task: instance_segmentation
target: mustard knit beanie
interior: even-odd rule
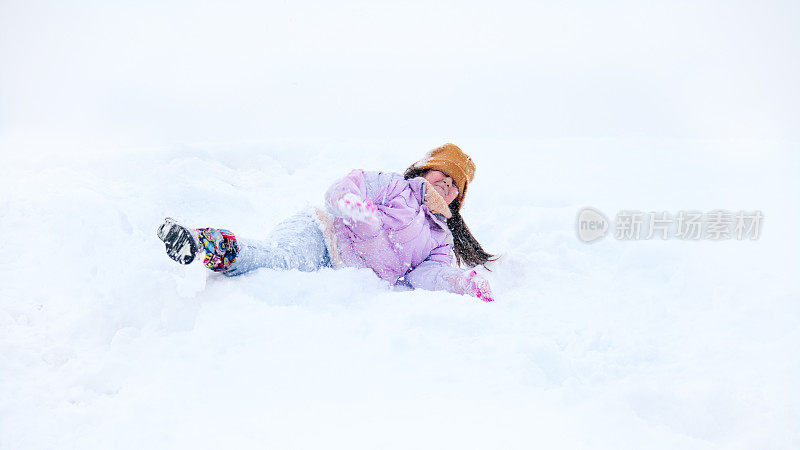
[[[459,190],[458,196],[459,204],[463,204],[468,184],[473,180],[475,172],[475,165],[471,158],[467,155],[457,146],[451,143],[448,143],[428,152],[423,159],[414,163],[413,168],[441,171],[451,177],[456,184]]]

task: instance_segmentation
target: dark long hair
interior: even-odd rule
[[[452,214],[451,218],[447,219],[447,225],[452,234],[454,243],[454,251],[458,265],[462,265],[462,262],[471,267],[479,265],[485,265],[486,262],[497,260],[496,256],[486,252],[470,231],[459,212],[460,203],[457,197],[450,203],[449,207]],[[409,179],[424,176],[430,169],[421,169],[411,166],[404,172],[404,178]]]

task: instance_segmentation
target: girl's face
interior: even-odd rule
[[[448,206],[458,195],[459,191],[451,177],[440,171],[434,170],[430,170],[423,176],[443,198]]]

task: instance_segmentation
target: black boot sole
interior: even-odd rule
[[[157,235],[165,244],[166,252],[169,257],[179,263],[184,265],[189,264],[194,260],[198,252],[198,247],[196,242],[192,235],[192,231],[180,225],[171,218],[165,218],[163,223],[157,229]]]

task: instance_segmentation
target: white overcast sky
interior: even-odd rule
[[[126,144],[236,141],[281,138],[446,138],[530,139],[558,137],[606,137],[798,139],[800,118],[800,2],[743,1],[565,2],[482,2],[138,1],[34,1],[0,0],[0,139],[98,140]]]

